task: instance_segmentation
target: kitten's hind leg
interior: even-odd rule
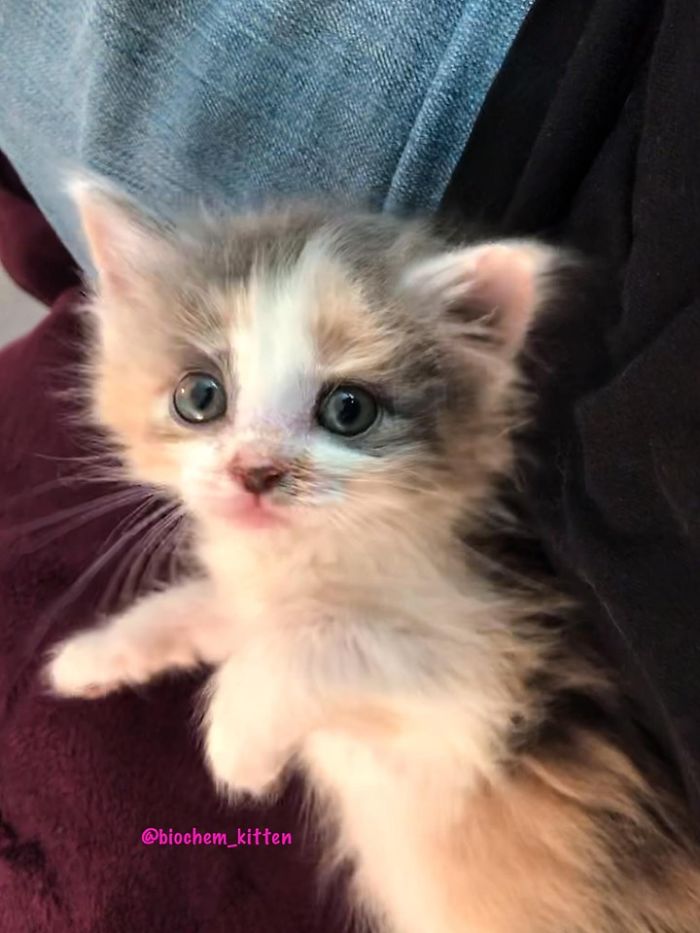
[[[212,775],[221,792],[234,795],[244,793],[258,797],[267,796],[276,791],[283,770],[292,757],[297,747],[321,715],[303,677],[304,659],[293,634],[256,632],[254,636],[241,641],[207,683],[204,699],[204,734],[205,756]]]
[[[274,673],[264,667],[264,659],[256,659],[255,652],[238,651],[221,666],[206,686],[204,734],[205,753],[209,768],[219,789],[227,794],[247,793],[256,796],[267,795],[272,791],[291,753],[291,746],[297,737],[294,727],[295,711],[292,696],[288,695],[286,704],[281,698],[279,690],[284,688],[284,684],[279,685]]]
[[[193,668],[202,662],[215,663],[222,661],[228,654],[226,621],[217,615],[210,583],[197,579],[145,597],[123,613],[109,620],[102,626],[74,635],[54,648],[45,670],[49,685],[57,693],[68,696],[98,697],[124,686],[143,683],[165,670]]]

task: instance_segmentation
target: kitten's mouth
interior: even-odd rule
[[[231,499],[224,503],[219,502],[216,507],[217,514],[234,524],[249,528],[267,528],[282,525],[286,520],[283,508],[273,503],[268,496],[257,494],[245,494]]]

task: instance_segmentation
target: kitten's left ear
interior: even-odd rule
[[[148,275],[149,269],[168,246],[164,232],[154,219],[142,212],[131,199],[105,181],[87,176],[78,176],[69,180],[68,190],[78,210],[84,235],[97,273],[100,292],[127,299],[137,283]]]
[[[515,355],[520,349],[539,308],[551,289],[555,270],[562,260],[559,251],[535,241],[515,240],[481,244],[447,253],[419,262],[408,271],[404,286],[442,309],[447,330],[456,340],[489,337],[505,355]]]

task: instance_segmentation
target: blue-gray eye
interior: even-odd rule
[[[202,372],[190,372],[183,376],[176,387],[173,396],[173,407],[178,416],[187,423],[196,424],[210,422],[221,417],[226,412],[227,402],[225,390],[219,381],[212,375]]]
[[[377,401],[369,391],[356,385],[339,385],[329,392],[320,404],[317,417],[321,426],[332,433],[349,437],[356,436],[363,433],[373,426],[380,414],[380,407]]]

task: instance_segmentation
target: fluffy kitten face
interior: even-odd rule
[[[98,274],[98,289],[92,307],[98,321],[93,392],[97,417],[119,442],[134,478],[175,492],[199,520],[258,534],[265,528],[333,523],[342,534],[376,521],[395,524],[406,514],[457,517],[480,503],[494,475],[507,466],[509,447],[503,436],[514,398],[515,357],[539,300],[541,275],[551,269],[553,253],[527,243],[489,244],[451,252],[422,225],[371,215],[335,215],[311,208],[233,219],[201,218],[172,232],[159,229],[128,203],[103,188],[82,184],[75,191]]]

